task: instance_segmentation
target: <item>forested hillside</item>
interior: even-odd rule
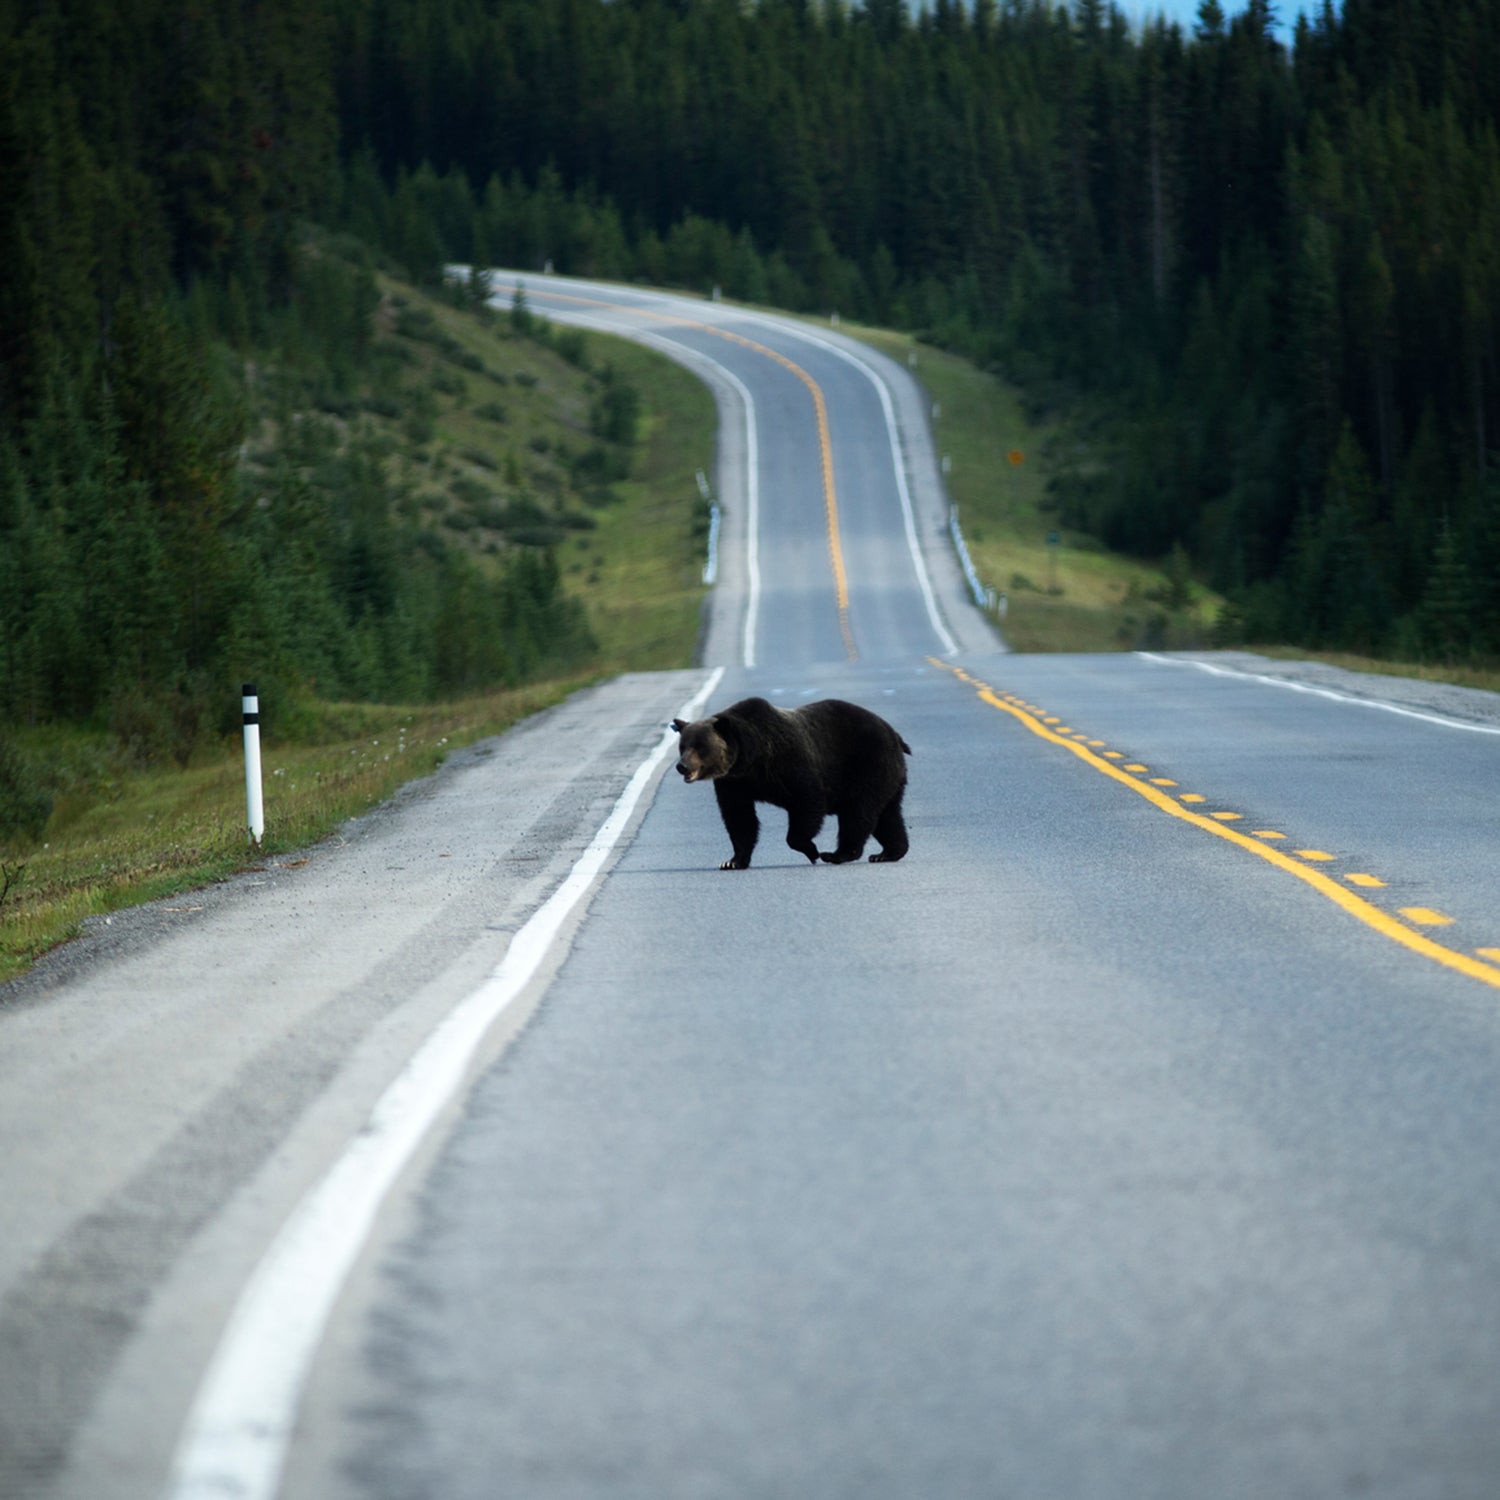
[[[1493,0],[1354,0],[1298,24],[1291,49],[1277,43],[1269,0],[1230,20],[1209,0],[1190,35],[1161,21],[1136,32],[1099,0],[937,2],[919,22],[896,0],[857,4],[714,0],[433,5],[423,0],[339,6],[338,91],[352,225],[387,242],[414,269],[441,253],[723,287],[734,295],[914,327],[1003,371],[1041,404],[1085,407],[1093,456],[1058,489],[1059,520],[1121,548],[1159,557],[1181,541],[1210,580],[1237,601],[1226,627],[1242,636],[1450,657],[1500,652],[1500,500],[1490,456],[1500,437],[1500,6]],[[377,177],[397,189],[387,205],[372,190]]]
[[[258,679],[279,728],[294,697],[422,702],[574,668],[592,649],[577,600],[567,598],[549,545],[557,529],[530,491],[534,472],[560,463],[511,459],[509,492],[485,507],[487,470],[503,469],[506,452],[436,447],[435,417],[473,382],[490,390],[508,378],[402,298],[378,288],[371,249],[311,227],[331,212],[338,170],[331,17],[299,2],[199,6],[171,0],[108,0],[96,5],[7,5],[0,43],[0,477],[0,724],[85,721],[110,729],[130,761],[188,756],[229,719],[239,681]],[[14,815],[17,775],[0,775],[0,839],[29,821]],[[434,504],[449,484],[470,492],[456,508]],[[507,416],[492,400],[490,430]]]
[[[522,559],[478,573],[461,549],[412,542],[376,464],[333,508],[293,485],[280,505],[242,479],[252,411],[272,393],[289,444],[300,412],[347,392],[369,350],[373,286],[355,241],[421,281],[452,259],[651,279],[914,328],[1001,371],[1050,412],[1071,414],[1078,454],[1053,493],[1060,527],[1148,557],[1184,546],[1205,578],[1232,598],[1224,636],[1459,658],[1500,652],[1500,205],[1500,5],[1494,0],[1349,0],[1278,45],[1267,0],[1230,20],[1209,0],[1190,34],[1161,22],[1136,31],[1100,0],[937,3],[918,21],[899,0],[67,0],[0,0],[0,717],[96,716],[136,692],[193,696],[248,656],[370,696],[443,689],[442,644],[529,610],[563,608],[554,572]],[[320,251],[309,222],[343,234],[337,256]]]

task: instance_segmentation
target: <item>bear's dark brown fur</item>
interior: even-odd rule
[[[858,859],[872,834],[882,848],[870,862],[891,862],[901,859],[909,847],[902,811],[910,747],[884,719],[855,704],[830,698],[785,711],[755,696],[698,722],[672,721],[679,736],[678,770],[687,782],[711,779],[734,853],[721,869],[748,869],[760,830],[755,804],[763,801],[782,808],[790,815],[786,843],[813,862],[842,863]],[[813,842],[826,816],[838,817],[838,841],[835,851],[820,853]]]

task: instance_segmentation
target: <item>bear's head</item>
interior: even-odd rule
[[[672,727],[679,735],[679,757],[676,768],[686,782],[717,779],[729,773],[737,759],[736,738],[728,726],[721,726],[718,718],[712,717],[690,723],[677,718],[672,721]]]

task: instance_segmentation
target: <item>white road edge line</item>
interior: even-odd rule
[[[194,1400],[175,1457],[168,1493],[172,1500],[272,1500],[278,1491],[304,1385],[330,1314],[391,1187],[433,1124],[463,1086],[484,1035],[536,975],[566,919],[588,892],[675,742],[668,730],[630,780],[611,812],[560,886],[513,936],[505,955],[482,986],[454,1007],[377,1101],[366,1124],[320,1181],[308,1191],[262,1257],[230,1315]],[[697,717],[726,670],[719,666],[680,712],[686,718]]]
[[[1291,680],[1201,661],[1160,655],[1147,651],[1137,651],[1136,655],[1146,660],[1165,665],[1197,668],[1214,675],[1235,677],[1340,702],[1383,711],[1447,728],[1489,735],[1500,735],[1500,727],[1478,724],[1442,715],[1415,710],[1380,699],[1362,697]]]
[[[742,401],[745,416],[746,580],[747,599],[742,630],[742,664],[746,669],[756,667],[755,648],[761,592],[759,556],[758,421],[756,405],[749,388],[727,367],[703,353],[659,335],[650,335],[645,341],[658,344],[678,358],[686,351],[716,371],[735,391]]]
[[[746,430],[746,608],[742,631],[742,664],[746,669],[756,666],[755,647],[761,588],[759,561],[758,424],[756,406],[748,387],[726,366],[704,352],[634,324],[622,323],[609,316],[609,308],[596,308],[586,312],[572,309],[544,314],[548,318],[659,348],[675,361],[689,367],[695,364],[706,366],[729,384],[743,402]],[[489,303],[498,308],[507,308],[513,300],[513,293],[498,287],[492,290]],[[649,311],[648,303],[668,300],[667,296],[643,297],[639,303],[622,303],[616,310],[623,314],[643,307]],[[468,266],[449,265],[447,272],[467,274]]]
[[[748,669],[756,666],[755,648],[761,590],[761,579],[759,561],[759,542],[758,430],[755,404],[748,388],[725,366],[719,366],[725,376],[737,389],[745,404],[746,417],[747,573],[747,602],[743,631],[743,666]]]
[[[742,630],[742,665],[747,669],[756,667],[755,649],[761,590],[759,559],[758,419],[756,405],[750,390],[733,371],[707,353],[637,325],[617,323],[601,310],[581,313],[570,310],[560,314],[548,313],[559,321],[585,326],[658,349],[685,367],[705,366],[729,385],[742,401],[745,420],[746,572],[746,604]]]

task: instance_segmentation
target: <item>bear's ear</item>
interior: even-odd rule
[[[717,715],[709,721],[711,727],[727,747],[733,765],[742,770],[754,760],[755,736],[741,733],[740,725],[729,715]]]
[[[688,727],[687,722],[679,718],[674,718],[671,722],[670,728],[679,734]]]

